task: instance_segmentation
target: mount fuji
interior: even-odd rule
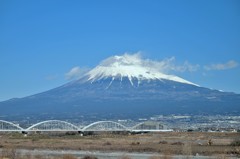
[[[97,66],[83,75],[78,79],[51,90],[37,94],[22,98],[16,98],[6,101],[0,103],[0,116],[6,116],[10,115],[23,116],[34,114],[65,115],[74,116],[85,115],[83,116],[94,115],[106,115],[125,118],[142,117],[149,117],[153,115],[166,114],[239,114],[240,112],[240,95],[233,93],[214,90],[202,87],[196,84],[174,75],[169,75],[162,72],[162,65],[158,63],[157,67],[153,67],[154,63],[146,60],[144,61],[136,57],[125,54],[122,56],[113,56],[103,61]]]

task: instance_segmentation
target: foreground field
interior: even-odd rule
[[[107,133],[84,136],[80,136],[78,133],[74,134],[70,133],[64,134],[51,133],[43,134],[29,134],[26,136],[18,133],[0,134],[0,146],[3,150],[28,149],[68,150],[104,151],[107,152],[119,151],[130,152],[147,152],[154,153],[165,154],[169,156],[174,155],[197,156],[195,155],[214,156],[218,155],[227,156],[236,156],[240,155],[240,145],[239,141],[240,137],[240,133],[210,133],[194,132],[190,133],[186,132],[170,132],[166,133],[134,134],[136,135]]]

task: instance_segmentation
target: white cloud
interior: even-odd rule
[[[188,71],[189,72],[193,72],[197,71],[200,67],[200,65],[198,64],[192,65],[194,64],[188,63],[190,62],[186,61],[184,63],[180,68],[181,71],[183,72]]]
[[[104,60],[99,64],[102,66],[108,66],[112,64],[118,62],[116,63],[121,63],[121,65],[141,65],[142,61],[145,61],[142,58],[141,54],[142,53],[138,52],[134,54],[130,54],[126,53],[120,56],[112,56]]]
[[[68,80],[71,80],[79,78],[85,74],[85,73],[90,69],[85,67],[81,68],[79,66],[75,66],[77,67],[74,67],[69,71],[65,74],[65,78]]]
[[[100,65],[105,66],[111,65],[112,64],[116,62],[121,63],[121,65],[139,65],[143,67],[147,67],[149,70],[153,70],[165,73],[173,71],[174,72],[192,72],[196,71],[201,67],[198,65],[193,65],[187,61],[180,65],[175,64],[176,62],[176,61],[175,57],[166,58],[162,60],[157,60],[145,59],[141,56],[141,52],[136,52],[138,53],[132,54],[126,53],[121,56],[113,56],[108,58],[100,63]]]
[[[193,72],[197,71],[200,67],[200,65],[196,64],[194,65],[190,63],[187,61],[186,61],[182,64],[178,65],[177,66],[175,57],[170,57],[172,58],[167,58],[161,61],[155,61],[149,60],[149,65],[152,66],[162,72],[168,72],[172,71],[177,72]]]
[[[213,64],[204,66],[204,69],[209,71],[212,70],[225,70],[234,68],[238,66],[238,63],[236,61],[232,60],[229,61],[225,63]]]
[[[154,60],[143,58],[141,52],[138,52],[133,54],[129,53],[126,53],[122,55],[118,56],[112,56],[104,60],[99,65],[108,67],[107,66],[119,64],[122,65],[138,65],[144,67],[145,67],[149,70],[156,71],[164,73],[168,73],[181,72],[179,73],[188,72],[193,72],[198,71],[202,69],[204,69],[208,71],[213,70],[222,70],[231,69],[236,67],[239,65],[236,61],[232,60],[229,61],[225,63],[213,64],[209,65],[201,66],[198,64],[191,64],[190,62],[186,61],[180,64],[176,62],[176,58],[174,56],[169,58],[166,58],[162,60]],[[70,80],[76,79],[81,77],[87,72],[91,69],[90,68],[77,66],[75,67],[74,67],[65,74],[65,79]],[[203,73],[203,77],[204,76],[208,75],[205,73]]]
[[[180,65],[174,64],[177,62],[176,61],[175,57],[166,58],[162,60],[155,60],[147,59],[143,58],[141,52],[136,52],[138,53],[132,54],[126,53],[120,56],[112,56],[104,60],[99,64],[102,66],[106,66],[106,67],[117,63],[123,65],[139,65],[143,67],[147,67],[149,71],[150,70],[157,71],[164,73],[175,72],[192,72],[196,71],[201,67],[198,65],[194,65],[186,61]],[[83,76],[86,72],[90,70],[90,68],[85,68],[87,67],[80,68],[79,66],[75,66],[77,67],[74,67],[65,74],[65,78],[68,80],[71,80],[79,78]]]

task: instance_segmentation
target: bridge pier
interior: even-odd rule
[[[25,135],[25,134],[29,134],[27,133],[29,132],[25,131],[20,132]]]

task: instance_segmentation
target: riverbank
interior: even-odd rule
[[[24,136],[23,134],[15,133],[0,134],[0,147],[3,149],[21,149],[32,150],[37,149],[46,150],[69,151],[67,150],[81,151],[88,152],[86,151],[97,152],[113,152],[136,153],[141,153],[162,154],[170,156],[182,155],[185,156],[220,156],[218,155],[227,156],[235,156],[240,155],[240,146],[236,145],[234,147],[233,143],[239,139],[240,139],[240,133],[213,133],[191,132],[193,133],[185,132],[167,132],[161,133],[137,134],[133,135],[125,134],[105,133],[99,134],[93,134],[86,136],[81,136],[76,133],[47,133],[41,134],[35,133]]]

